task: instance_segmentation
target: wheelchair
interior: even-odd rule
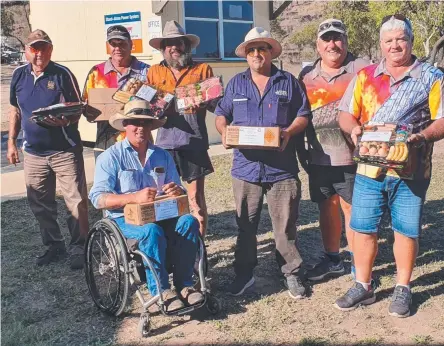
[[[142,305],[142,312],[139,319],[138,330],[141,337],[148,337],[151,328],[149,307],[157,303],[162,314],[166,316],[179,316],[204,307],[212,314],[217,314],[221,308],[219,300],[211,293],[206,279],[207,269],[207,259],[205,245],[200,236],[194,276],[195,283],[205,298],[202,302],[170,312],[165,311],[164,299],[162,293],[148,299],[139,289],[146,283],[145,263],[154,276],[158,292],[160,292],[160,281],[151,261],[145,254],[138,249],[137,241],[132,239],[125,239],[118,226],[112,219],[104,218],[95,223],[88,235],[85,247],[85,275],[90,294],[96,306],[104,313],[115,316],[121,315],[126,306],[131,286],[135,288],[135,292]]]

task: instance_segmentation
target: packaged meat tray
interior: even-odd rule
[[[384,168],[403,169],[408,160],[410,149],[407,140],[409,136],[412,132],[413,126],[408,124],[402,124],[375,122],[370,122],[363,125],[363,132],[358,141],[354,154],[354,159],[356,162],[369,164]]]
[[[136,98],[143,99],[149,102],[151,107],[152,111],[151,115],[155,117],[161,118],[166,109],[170,106],[175,96],[162,90],[161,90],[149,85],[142,85],[142,86],[135,95],[130,98],[131,99]]]
[[[51,115],[51,116],[61,118],[62,116],[66,118],[74,116],[78,116],[82,114],[84,110],[86,104],[82,102],[64,102],[66,103],[61,103],[42,108],[37,109],[32,112],[33,115],[30,118],[30,120],[36,123],[40,123],[41,122]]]
[[[206,79],[201,82],[175,88],[176,104],[176,109],[178,112],[182,112],[192,108],[203,106],[205,104],[217,100],[223,96],[224,90],[221,76],[217,76]]]

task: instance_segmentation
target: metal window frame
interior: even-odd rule
[[[218,59],[222,61],[242,61],[246,59],[241,58],[225,57],[224,42],[224,35],[223,26],[224,22],[232,23],[247,24],[252,24],[252,27],[254,27],[255,9],[255,1],[253,0],[252,3],[253,20],[243,20],[223,19],[223,0],[218,0],[218,12],[219,18],[211,18],[189,17],[185,16],[185,6],[184,2],[188,0],[184,0],[183,5],[183,26],[186,33],[186,20],[202,21],[207,22],[218,22],[218,29],[219,35],[218,39],[219,51],[220,56]],[[206,58],[195,58],[201,61],[205,61]],[[214,61],[214,58],[210,59]],[[247,1],[249,0],[242,0]]]

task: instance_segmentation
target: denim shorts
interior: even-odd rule
[[[350,226],[354,231],[362,233],[377,233],[380,222],[384,213],[388,208],[390,211],[393,230],[410,238],[418,238],[420,233],[422,212],[426,193],[431,180],[406,180],[388,176],[382,176],[374,179],[358,174],[356,174],[352,203],[352,212]]]

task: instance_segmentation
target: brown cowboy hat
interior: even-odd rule
[[[164,28],[162,37],[153,38],[149,41],[149,45],[155,49],[160,50],[161,41],[165,39],[170,38],[186,37],[190,41],[192,49],[197,47],[200,43],[200,39],[198,36],[191,34],[186,34],[184,30],[180,24],[173,20],[171,21],[167,21]]]
[[[132,100],[125,104],[124,108],[123,113],[117,113],[110,117],[109,124],[114,128],[120,131],[124,131],[125,129],[123,125],[123,120],[138,119],[151,120],[153,124],[152,130],[156,129],[164,125],[166,121],[166,117],[160,119],[146,114],[151,112],[151,106],[149,102],[144,100]]]

